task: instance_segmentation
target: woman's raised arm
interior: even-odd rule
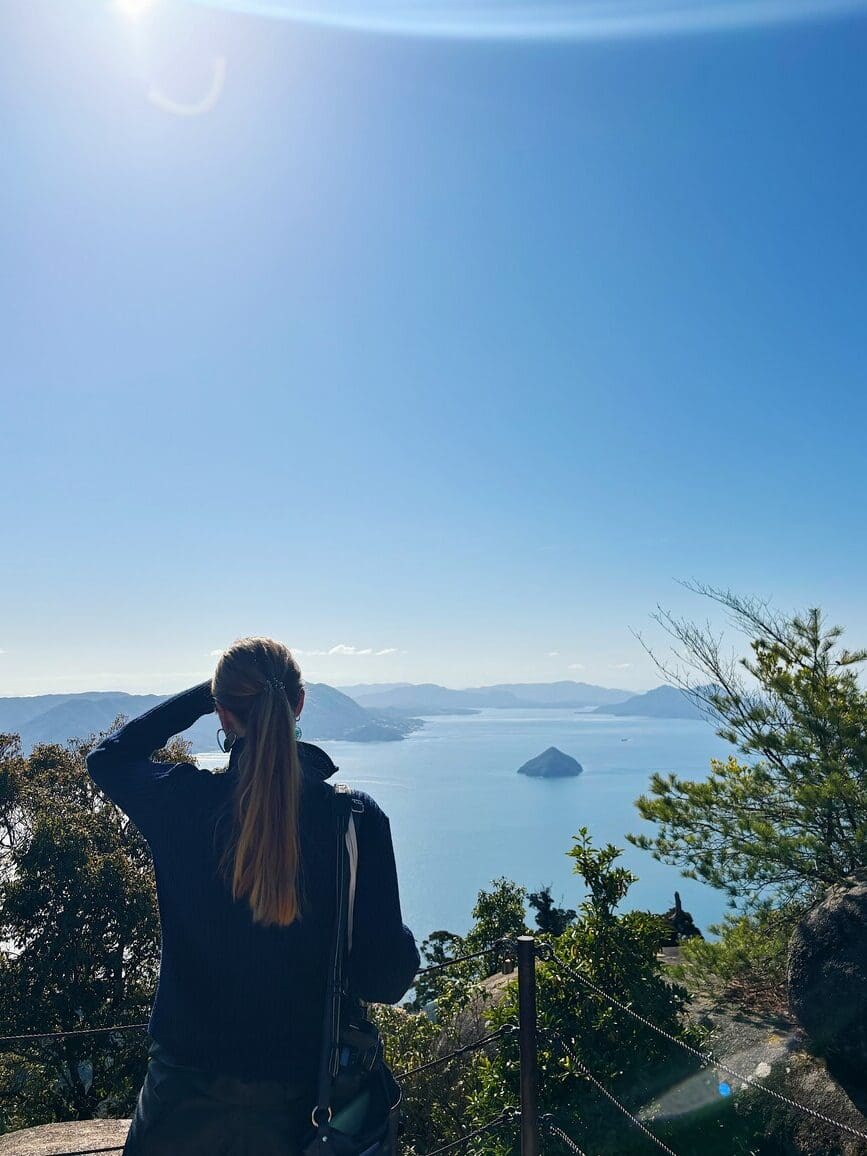
[[[150,760],[153,752],[165,746],[172,736],[183,732],[204,715],[214,711],[210,679],[170,698],[133,720],[105,739],[87,755],[86,762],[90,776],[106,795],[128,815],[148,840],[165,822],[165,793],[170,787],[173,772],[176,782],[181,771],[201,773],[189,764],[178,764],[174,767]]]
[[[349,962],[350,981],[357,997],[369,1002],[396,1003],[412,986],[420,961],[413,934],[403,923],[399,895],[397,875],[389,819],[374,801],[365,795],[363,799],[365,810],[360,819],[358,835],[358,870],[353,927],[353,944]]]

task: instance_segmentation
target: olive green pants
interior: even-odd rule
[[[316,1097],[313,1090],[276,1081],[250,1081],[182,1065],[155,1041],[149,1048],[148,1069],[123,1151],[126,1156],[299,1156],[304,1135],[311,1129],[310,1113]]]

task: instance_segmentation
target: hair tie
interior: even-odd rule
[[[265,682],[262,689],[272,689],[276,691],[283,690],[285,691],[285,687],[280,679],[276,677],[268,678]]]

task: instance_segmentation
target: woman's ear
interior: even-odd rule
[[[296,719],[301,716],[305,700],[305,691],[303,686],[300,691],[297,707],[294,712]]]
[[[217,705],[216,709],[223,730],[227,733],[231,731],[240,737],[243,733],[244,729],[235,715],[224,706]]]

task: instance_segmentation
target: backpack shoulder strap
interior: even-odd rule
[[[340,1012],[344,991],[344,966],[346,955],[346,944],[349,880],[346,837],[351,815],[351,798],[345,790],[334,788],[331,799],[336,820],[335,827],[335,916],[332,934],[324,1013],[318,1084],[317,1105],[313,1112],[312,1121],[318,1130],[327,1129],[331,1113],[330,1105],[332,1084],[338,1070],[339,1056]]]
[[[350,798],[350,810],[345,835],[349,872],[347,903],[347,926],[346,943],[348,952],[352,950],[355,899],[358,861],[358,848],[357,825],[360,816],[365,811],[363,802],[346,783],[335,784],[335,792]]]

